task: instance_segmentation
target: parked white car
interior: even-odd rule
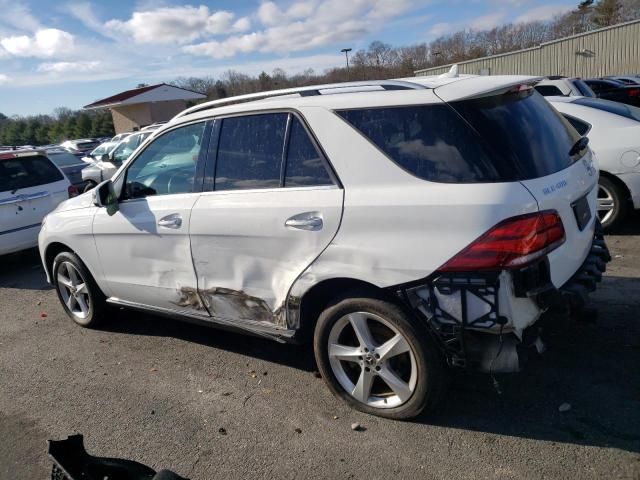
[[[0,152],[0,256],[36,246],[42,219],[61,202],[76,194],[76,190],[58,167],[40,150]]]
[[[616,102],[595,98],[573,97],[547,97],[553,106],[564,115],[580,134],[588,136],[590,146],[596,154],[600,170],[598,198],[598,213],[603,226],[607,228],[613,228],[624,220],[629,208],[640,209],[640,108]]]
[[[66,202],[47,217],[39,241],[43,266],[71,320],[90,328],[104,318],[107,303],[215,326],[239,330],[285,342],[312,342],[318,367],[331,392],[358,410],[391,418],[408,418],[434,406],[445,385],[446,366],[501,372],[519,370],[518,347],[540,349],[539,322],[557,307],[580,308],[601,277],[609,256],[596,220],[597,172],[586,142],[532,87],[538,78],[520,76],[486,76],[347,83],[261,93],[200,104],[182,112],[138,148],[112,178],[86,194]]]
[[[538,92],[544,96],[575,96],[596,97],[596,95],[593,91],[581,78],[575,77],[551,76],[540,80],[535,87]]]

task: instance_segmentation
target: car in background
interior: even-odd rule
[[[621,76],[607,76],[599,78],[601,79],[610,79],[621,82],[627,85],[640,85],[640,75],[623,75]]]
[[[153,131],[158,129],[167,123],[166,121],[164,122],[157,122],[146,126],[140,129],[140,131]]]
[[[61,169],[70,182],[80,191],[84,190],[86,182],[82,179],[82,170],[88,167],[88,163],[77,157],[66,150],[61,148],[57,148],[53,149],[45,149],[46,155],[57,167]]]
[[[623,221],[630,208],[640,209],[640,108],[608,100],[579,97],[547,97],[548,101],[572,124],[579,134],[589,138],[589,145],[593,150],[599,163],[600,172],[597,202],[598,214],[603,227],[613,229]]]
[[[84,161],[92,164],[100,160],[104,154],[108,154],[117,146],[119,142],[106,141],[99,145],[85,156],[81,158]]]
[[[628,85],[620,81],[609,79],[588,79],[584,81],[595,93],[598,98],[614,101],[636,106],[640,106],[640,86],[632,85]]]
[[[536,84],[535,89],[544,96],[576,96],[595,97],[596,95],[591,89],[581,78],[577,77],[549,76]]]
[[[100,143],[100,142],[94,139],[77,139],[75,140],[68,140],[60,144],[60,146],[68,151],[73,154],[81,157],[96,148]]]
[[[121,141],[134,132],[123,132],[125,133],[120,133],[115,135],[115,136],[110,139],[111,142],[115,142],[117,143]]]
[[[78,194],[77,190],[69,181],[64,174],[48,157],[43,150],[18,150],[0,153],[0,255],[11,253],[37,246],[38,234],[44,217],[56,208],[59,203]]]
[[[141,131],[130,134],[108,153],[103,153],[96,163],[81,171],[83,180],[86,184],[83,191],[88,191],[103,181],[109,179],[118,169],[122,164],[140,144],[154,132],[151,131]]]

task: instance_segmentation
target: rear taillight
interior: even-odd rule
[[[444,272],[486,270],[498,270],[522,267],[536,260],[561,245],[565,240],[565,233],[561,218],[556,211],[550,210],[531,214],[513,217],[498,224],[467,247],[442,266],[439,270]]]
[[[628,91],[628,95],[632,97],[640,96],[640,89],[629,89]]]
[[[78,190],[75,186],[71,185],[68,188],[68,195],[70,199],[79,195],[79,191]]]

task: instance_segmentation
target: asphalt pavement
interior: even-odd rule
[[[500,377],[501,395],[486,375],[459,373],[453,377],[446,400],[437,414],[406,422],[390,421],[354,412],[333,397],[317,375],[310,346],[292,346],[122,310],[112,310],[109,321],[99,331],[77,328],[64,313],[53,290],[46,284],[36,251],[0,258],[0,479],[48,479],[52,465],[46,454],[46,441],[82,432],[88,451],[94,455],[133,459],[156,469],[167,468],[193,480],[220,479],[330,478],[334,479],[423,478],[445,479],[518,478],[615,478],[640,479],[640,215],[635,215],[620,232],[607,238],[614,259],[592,302],[599,312],[596,323],[560,322],[549,332],[547,353],[524,372]],[[353,431],[350,424],[360,423],[361,431]],[[571,405],[567,412],[558,409],[564,403]]]

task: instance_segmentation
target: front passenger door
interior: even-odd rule
[[[109,217],[105,209],[98,209],[94,221],[93,234],[105,277],[111,290],[111,296],[123,301],[177,311],[186,310],[207,314],[194,299],[197,284],[192,262],[190,244],[188,235],[192,209],[202,189],[201,181],[196,183],[197,164],[204,162],[208,129],[205,122],[199,122],[170,130],[156,138],[129,164],[116,181],[123,183],[118,212]]]

